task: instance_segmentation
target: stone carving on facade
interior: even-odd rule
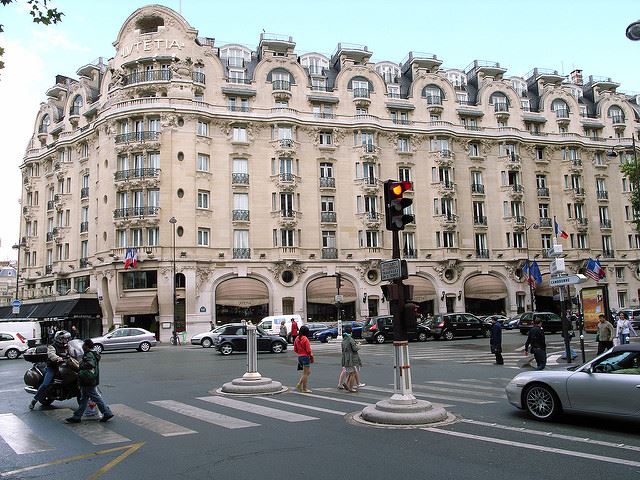
[[[196,143],[198,144],[202,144],[211,145],[212,140],[208,137],[204,137],[198,136],[196,138]]]
[[[335,128],[333,131],[333,140],[335,147],[339,147],[342,141],[345,137],[347,133],[346,129],[339,128]]]
[[[359,262],[354,266],[355,270],[359,273],[361,279],[369,282],[369,279],[367,277],[367,273],[371,270],[379,270],[380,261],[372,259],[371,260]]]
[[[282,284],[282,272],[289,270],[293,272],[294,278],[291,284],[296,284],[300,276],[307,271],[307,267],[306,267],[301,263],[295,260],[283,260],[278,262],[274,262],[272,266],[267,268],[272,274],[275,280],[276,279]]]
[[[456,259],[448,259],[450,260],[441,261],[432,267],[437,273],[440,278],[446,283],[452,284],[456,282],[456,281],[464,270],[464,268],[460,262]]]
[[[173,72],[173,79],[180,80],[191,79],[192,75],[192,69],[193,63],[190,57],[186,57],[185,59],[176,61],[172,63],[171,68]]]
[[[116,69],[111,69],[111,81],[108,85],[108,90],[111,90],[117,87],[120,87],[124,85],[125,75],[124,71],[118,68],[114,68]]]
[[[483,139],[479,141],[479,143],[481,148],[481,152],[485,155],[489,154],[494,147],[497,143],[496,141],[487,139]],[[473,142],[477,144],[477,141]]]
[[[160,268],[159,271],[160,275],[166,280],[170,279],[173,274],[173,270],[172,268],[164,267],[162,268]]]
[[[309,125],[298,127],[298,131],[305,134],[312,144],[317,147],[319,144],[319,134],[321,130],[320,127]]]
[[[427,138],[427,136],[423,134],[410,134],[409,136],[410,140],[410,144],[413,151],[417,152],[419,148],[421,148]]]
[[[230,137],[232,129],[233,122],[232,121],[224,120],[215,120],[211,122],[213,126],[217,126],[219,129],[225,136]]]
[[[525,277],[521,275],[519,276],[518,274],[524,266],[526,262],[509,262],[504,265],[508,277],[517,282],[521,283],[525,281]]]
[[[207,283],[213,271],[209,268],[201,267],[196,267],[196,295],[199,296],[201,290],[203,285]]]

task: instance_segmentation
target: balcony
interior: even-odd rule
[[[377,178],[373,177],[362,177],[359,181],[361,188],[365,193],[373,194],[378,192],[380,187],[381,183]]]
[[[79,267],[82,268],[86,268],[92,265],[89,263],[88,258],[84,257],[79,259]]]
[[[540,228],[552,228],[552,220],[551,218],[543,217],[541,218],[540,218],[538,223]]]
[[[602,257],[605,258],[611,259],[615,258],[615,254],[614,250],[603,250],[602,253]]]
[[[281,173],[271,177],[272,179],[280,189],[284,191],[289,192],[293,191],[297,186],[299,179],[297,176],[291,173]]]
[[[588,219],[586,218],[575,218],[574,221],[577,230],[582,231],[586,231],[588,228]]]
[[[135,207],[115,209],[113,213],[113,219],[123,219],[139,217],[153,216],[157,216],[159,212],[159,207],[153,206],[146,207]]]
[[[235,221],[247,222],[251,219],[250,218],[249,210],[234,209],[232,212],[232,220]]]
[[[549,188],[547,187],[538,187],[537,190],[537,196],[540,198],[548,198],[549,196]]]
[[[403,258],[408,259],[417,259],[418,255],[418,250],[414,248],[403,248],[402,253]]]
[[[116,171],[114,174],[114,181],[120,181],[134,179],[151,178],[158,177],[160,169],[156,168],[140,168],[138,169],[133,169]]]
[[[87,221],[85,221],[80,223],[80,233],[84,233],[88,232],[89,222]]]
[[[522,216],[515,215],[511,217],[511,222],[514,228],[519,229],[521,229],[525,227],[526,223],[526,217]]]
[[[356,88],[354,89],[353,90],[353,98],[356,99],[369,99],[370,97],[370,93],[369,89],[365,88]]]
[[[489,250],[485,249],[476,249],[476,258],[481,259],[489,259]]]
[[[494,110],[495,116],[499,119],[505,119],[509,117],[509,105],[506,103],[494,103]]]
[[[474,216],[473,223],[474,226],[479,227],[486,227],[487,225],[487,217],[485,216]]]
[[[524,188],[522,185],[516,184],[511,184],[510,187],[509,194],[511,198],[516,199],[517,199],[521,198],[524,193]]]
[[[134,72],[129,74],[125,76],[123,81],[123,85],[127,86],[142,83],[152,82],[167,81],[171,80],[172,76],[172,70],[168,69],[161,69],[157,70],[150,70],[138,72]]]
[[[614,127],[624,126],[625,124],[625,120],[624,116],[619,115],[615,115],[610,117],[611,120]]]
[[[609,219],[600,219],[600,228],[603,229],[611,229],[612,227],[611,220]]]
[[[472,194],[483,195],[485,194],[485,186],[482,184],[475,184],[475,183],[471,185],[471,192]]]
[[[452,230],[456,228],[457,226],[458,220],[458,216],[454,214],[450,213],[446,214],[441,215],[440,220],[440,225],[446,230]]]
[[[599,200],[608,200],[608,191],[600,190],[599,189],[596,193],[598,201]]]
[[[337,221],[337,213],[333,211],[324,211],[322,212],[321,213],[321,223],[336,223]]]
[[[322,259],[337,259],[338,257],[338,249],[336,248],[324,247],[322,249]]]
[[[284,91],[289,92],[291,89],[291,82],[287,80],[275,80],[273,81],[272,82],[272,87],[273,91]]]
[[[381,220],[381,216],[378,212],[374,212],[370,211],[371,212],[363,212],[361,215],[364,225],[368,228],[377,228],[380,224]]]
[[[192,79],[194,83],[206,84],[206,77],[204,73],[202,72],[193,72],[192,75]]]
[[[439,195],[446,198],[454,195],[456,186],[454,182],[448,181],[440,181],[437,188]]]
[[[249,185],[249,174],[247,173],[232,173],[232,185]]]
[[[569,119],[569,113],[568,109],[564,108],[559,108],[555,110],[556,117],[558,120]]]
[[[335,187],[335,178],[333,177],[320,177],[319,182],[320,180],[320,188],[329,188],[334,189]]]
[[[89,187],[82,187],[80,193],[80,197],[81,199],[85,199],[89,197]]]
[[[233,259],[250,259],[251,257],[250,252],[250,248],[233,248]]]
[[[154,131],[139,131],[141,132],[136,132],[119,134],[115,136],[115,144],[125,144],[139,142],[155,141],[159,140],[160,132]]]
[[[585,196],[585,192],[584,188],[580,187],[577,187],[573,188],[571,193],[573,198],[577,199],[575,200],[580,200],[584,198]]]

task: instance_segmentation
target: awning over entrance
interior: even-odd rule
[[[23,304],[20,308],[20,313],[16,314],[12,314],[12,307],[0,307],[0,319],[11,320],[42,320],[48,318],[69,318],[92,317],[101,317],[101,309],[97,299],[93,298],[75,298],[37,303]]]
[[[158,306],[157,295],[148,295],[146,296],[141,296],[121,297],[118,301],[115,310],[115,314],[126,315],[137,315],[158,314]]]
[[[335,296],[337,293],[335,276],[328,276],[311,281],[307,288],[307,302],[311,303],[328,304],[335,304]],[[356,301],[356,291],[354,286],[348,279],[343,276],[342,281],[343,284],[340,290],[340,293],[343,297],[342,303],[348,303]]]
[[[414,287],[412,300],[419,303],[437,299],[436,298],[436,293],[435,288],[432,283],[428,280],[424,278],[414,275],[412,275],[407,279],[403,281],[404,284],[411,285]]]
[[[473,276],[465,282],[464,291],[465,298],[470,299],[499,300],[508,297],[508,291],[503,281],[497,277],[489,274]]]
[[[216,304],[220,305],[246,308],[255,306],[264,305],[269,303],[269,293],[266,285],[261,281],[251,278],[244,277],[230,279],[223,282],[217,286],[215,295],[216,297]]]

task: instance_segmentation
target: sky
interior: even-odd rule
[[[434,53],[443,61],[443,68],[464,68],[475,59],[497,61],[507,70],[505,75],[522,76],[535,67],[554,69],[566,74],[579,67],[585,75],[607,76],[621,84],[620,92],[640,92],[638,65],[640,42],[629,41],[625,35],[626,26],[640,17],[637,0],[616,0],[607,3],[600,0],[452,0],[238,0],[234,1],[204,0],[159,0],[155,2],[180,11],[190,25],[199,30],[199,36],[214,37],[217,44],[240,43],[255,49],[262,31],[293,36],[298,54],[315,51],[330,56],[339,42],[366,45],[373,53],[372,62],[387,60],[400,63],[410,51]],[[0,260],[15,259],[17,252],[11,248],[19,239],[21,180],[19,169],[40,103],[46,100],[45,91],[54,84],[56,73],[76,78],[77,68],[100,57],[111,58],[115,53],[112,43],[125,19],[138,8],[151,3],[137,0],[49,0],[49,5],[64,12],[62,24],[47,26],[35,25],[28,13],[27,0],[17,0],[8,6],[0,6],[0,21],[6,32],[0,35],[0,46],[5,47],[5,69],[0,71],[0,203],[4,212],[0,218]]]

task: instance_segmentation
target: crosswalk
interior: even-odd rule
[[[213,395],[177,400],[167,399],[149,400],[141,404],[129,405],[121,403],[110,405],[115,417],[111,422],[84,421],[79,424],[65,424],[64,419],[72,415],[71,408],[0,413],[0,451],[5,444],[16,456],[56,450],[61,432],[65,435],[71,434],[81,441],[94,446],[114,445],[143,440],[150,435],[169,439],[198,434],[214,427],[224,430],[251,430],[257,428],[269,428],[280,422],[295,424],[321,422],[342,417],[389,397],[393,391],[390,385],[365,385],[355,394],[330,387],[313,389],[313,393],[300,393],[293,389],[282,395],[244,398]],[[429,381],[414,385],[414,393],[417,398],[430,401],[434,406],[447,408],[464,405],[483,406],[505,401],[504,387],[509,379],[497,377],[493,379],[467,379],[459,382]]]

